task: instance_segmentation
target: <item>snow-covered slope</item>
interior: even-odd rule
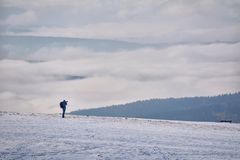
[[[185,122],[175,121],[146,120],[140,119],[132,119],[100,117],[86,117],[67,115],[65,119],[61,119],[60,115],[32,114],[24,114],[0,112],[0,159],[69,159],[92,160],[99,159],[110,160],[115,159],[124,160],[133,159],[137,160],[154,159],[164,160],[173,159],[209,159],[223,160],[240,159],[240,124],[212,123]]]

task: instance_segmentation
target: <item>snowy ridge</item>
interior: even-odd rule
[[[225,159],[240,159],[240,124],[196,122],[172,121],[130,118],[94,117],[67,115],[67,119],[61,119],[59,114],[28,114],[8,112],[0,112],[0,159],[74,159],[89,160],[134,159],[138,160],[147,159],[161,159],[165,160],[172,159],[214,159],[218,160]]]

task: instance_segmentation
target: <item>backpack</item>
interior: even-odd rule
[[[64,103],[62,102],[60,102],[60,108],[63,108],[64,107]]]

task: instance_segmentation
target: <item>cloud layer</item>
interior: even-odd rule
[[[198,1],[188,0],[182,1],[174,0],[170,1],[166,0],[156,1],[134,0],[130,1],[122,0],[118,1],[98,0],[82,1],[68,0],[54,1],[56,0],[38,1],[15,1],[3,0],[1,3],[2,8],[9,7],[1,12],[5,15],[1,17],[2,34],[50,36],[84,37],[86,38],[117,39],[133,41],[152,42],[200,42],[219,41],[223,40],[228,41],[239,41],[240,33],[239,28],[240,12],[239,14],[240,2],[237,0],[232,0],[228,1],[222,0],[206,0]]]
[[[70,100],[71,110],[82,108],[88,108],[119,103],[123,103],[135,100],[142,99],[162,97],[175,97],[199,95],[211,95],[228,92],[232,92],[240,90],[240,54],[239,56],[240,43],[232,44],[221,44],[202,45],[180,45],[162,49],[146,48],[129,51],[120,51],[108,53],[102,52],[96,53],[79,48],[68,47],[62,48],[43,48],[30,55],[31,60],[40,60],[43,62],[35,63],[23,60],[30,58],[26,57],[20,60],[0,60],[1,82],[1,93],[0,97],[1,101],[2,109],[7,110],[29,111],[36,112],[55,112],[58,110],[56,102],[64,98]]]

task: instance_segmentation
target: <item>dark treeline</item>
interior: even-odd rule
[[[209,121],[218,122],[224,120],[236,122],[240,122],[240,92],[232,94],[226,94],[217,96],[209,97],[172,98],[162,99],[153,99],[134,102],[120,105],[116,105],[105,107],[98,108],[94,109],[88,109],[71,112],[71,114],[82,115],[104,116],[117,117],[127,117],[142,118],[159,119],[176,120],[199,121]]]

